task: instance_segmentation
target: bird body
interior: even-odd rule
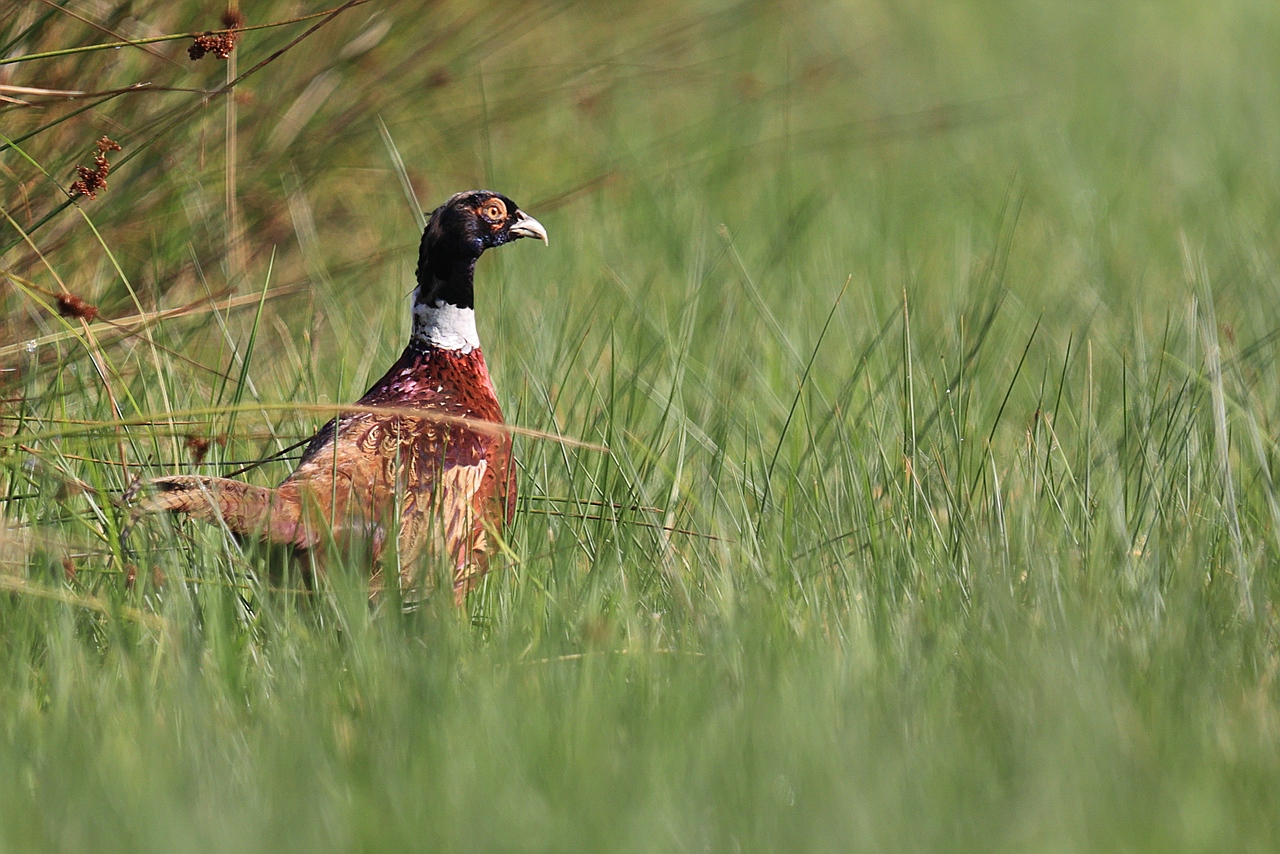
[[[186,475],[151,480],[152,493],[138,505],[143,512],[173,511],[225,526],[233,533],[307,551],[359,537],[371,540],[376,564],[381,565],[388,533],[395,531],[401,590],[406,592],[420,583],[419,570],[427,556],[445,557],[451,566],[457,603],[485,572],[496,532],[514,516],[516,479],[509,432],[502,430],[503,416],[476,333],[473,299],[474,263],[484,250],[527,235],[546,240],[545,229],[504,197],[484,190],[456,195],[434,212],[422,238],[410,342],[399,359],[364,395],[353,410],[330,421],[311,439],[296,470],[273,490],[224,478]],[[375,565],[372,587],[381,588],[381,570]]]

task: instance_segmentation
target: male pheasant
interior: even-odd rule
[[[484,190],[456,194],[432,213],[420,243],[411,338],[401,357],[357,402],[368,410],[344,414],[327,423],[310,441],[296,470],[274,489],[223,478],[189,475],[150,480],[151,493],[138,504],[142,512],[173,511],[226,526],[234,534],[306,551],[356,536],[370,539],[378,566],[388,532],[396,529],[401,588],[407,595],[420,580],[417,573],[427,555],[445,556],[452,570],[455,600],[459,605],[486,570],[493,532],[512,519],[516,497],[516,474],[509,432],[484,427],[484,423],[503,424],[503,417],[477,337],[474,313],[474,269],[483,251],[526,236],[548,241],[544,227],[505,196]],[[381,586],[381,570],[374,568],[373,589]]]

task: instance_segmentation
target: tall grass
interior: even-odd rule
[[[222,9],[191,3],[67,4],[51,0],[0,11],[3,336],[0,736],[0,845],[7,850],[1273,850],[1280,835],[1277,598],[1278,235],[1280,12],[1264,4],[771,4],[367,3],[296,21],[337,6],[256,3],[234,56],[188,60],[189,39],[144,40],[221,28]],[[403,347],[421,206],[476,185],[504,191],[549,228],[550,249],[521,243],[486,256],[477,275],[481,334],[504,408],[516,425],[605,445],[609,453],[519,436],[521,498],[504,557],[460,613],[442,595],[411,615],[368,604],[362,566],[337,567],[313,590],[216,528],[159,518],[131,522],[121,496],[138,478],[176,471],[226,473],[290,447],[327,418],[314,405],[353,401]],[[66,193],[104,134],[122,144],[96,200]],[[290,470],[290,452],[241,476],[272,484]],[[48,54],[120,40],[112,49]]]

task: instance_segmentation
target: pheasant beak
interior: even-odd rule
[[[545,245],[550,245],[545,228],[535,219],[521,211],[517,211],[517,217],[509,228],[509,233],[514,236],[523,237],[531,237],[541,239]]]

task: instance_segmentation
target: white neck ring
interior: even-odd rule
[[[411,343],[424,347],[433,347],[467,354],[480,347],[475,320],[474,309],[458,307],[436,299],[431,305],[420,302],[415,303],[413,309],[413,327],[411,335]]]

